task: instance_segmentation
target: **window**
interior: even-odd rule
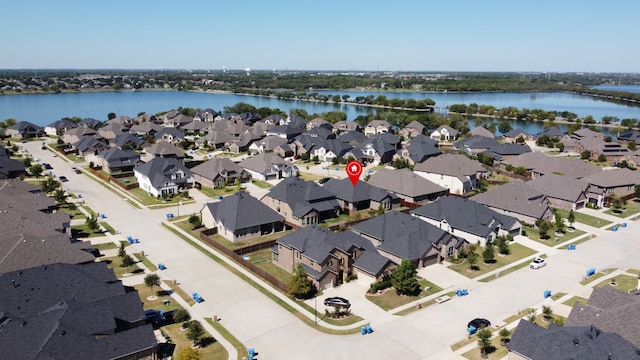
[[[449,247],[447,252],[448,256],[453,256],[454,252],[454,247],[452,246],[450,247]]]
[[[297,259],[301,259],[301,253],[298,251],[296,251],[296,257]]]

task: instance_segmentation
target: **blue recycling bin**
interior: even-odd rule
[[[626,228],[627,227],[627,223],[625,222],[623,222],[622,225],[623,228]]]
[[[169,219],[174,217],[173,213],[170,213],[166,214],[166,217]]]
[[[595,274],[595,269],[593,268],[589,268],[591,269],[588,269],[586,273],[587,277],[589,277]]]
[[[576,250],[576,246],[575,244],[571,244],[567,246],[568,250]]]
[[[373,332],[373,331],[371,326],[369,325],[368,324],[365,328],[365,329],[368,335],[369,334]]]
[[[544,293],[544,297],[545,299],[550,297],[551,295],[551,291],[549,290],[545,290]]]
[[[166,268],[166,266],[162,263],[158,263],[158,268],[161,270],[165,270]]]
[[[363,327],[361,327],[360,331],[361,335],[365,335],[366,333],[366,329],[363,325]]]
[[[618,226],[616,225],[617,226],[613,226],[612,230],[615,232],[616,231],[618,231]]]
[[[477,330],[477,328],[473,326],[469,326],[467,330],[467,331],[469,335],[473,335]]]

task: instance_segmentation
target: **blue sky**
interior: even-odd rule
[[[395,1],[329,0],[319,1],[297,0],[219,0],[215,1],[113,0],[105,1],[37,0],[19,1],[1,0],[0,11],[3,15],[3,32],[0,36],[0,68],[149,69],[237,69],[326,70],[455,71],[640,72],[640,50],[637,24],[640,4],[638,0],[595,1],[561,0],[548,1],[496,0]]]

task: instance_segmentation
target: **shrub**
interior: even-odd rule
[[[390,278],[381,281],[370,284],[370,287],[369,292],[371,293],[375,293],[378,291],[391,287],[392,283]]]

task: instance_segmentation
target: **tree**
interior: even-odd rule
[[[597,157],[597,161],[601,163],[606,162],[607,160],[605,155],[603,154],[601,154]]]
[[[614,212],[619,213],[623,207],[623,201],[618,197],[617,197],[613,199],[612,205],[614,209]]]
[[[478,341],[478,345],[480,348],[481,353],[483,358],[486,357],[489,351],[492,347],[491,340],[490,342],[491,336],[491,331],[485,328],[479,331],[478,331],[477,335],[479,339]]]
[[[479,255],[474,251],[470,251],[467,256],[467,260],[470,266],[471,271],[476,269],[475,263],[476,264],[479,258]]]
[[[112,120],[112,119],[116,118],[116,114],[113,112],[109,112],[107,116],[108,120]]]
[[[555,216],[555,221],[556,231],[563,233],[565,232],[565,225],[562,217],[560,213],[556,211]]]
[[[24,158],[22,162],[26,169],[27,168],[28,168],[32,166],[32,158],[28,157],[27,157],[25,158]]]
[[[153,288],[156,286],[160,286],[161,282],[160,278],[157,274],[153,273],[152,273],[145,276],[144,281],[145,285],[150,288],[150,289],[153,294]]]
[[[176,358],[176,360],[200,360],[202,359],[202,355],[198,349],[195,349],[191,347],[184,347],[177,353]]]
[[[303,266],[299,263],[296,268],[290,279],[287,287],[290,294],[297,298],[308,298],[314,291],[314,287],[312,283],[308,278],[308,276]]]
[[[41,189],[45,194],[49,194],[53,192],[61,186],[61,183],[53,178],[54,177],[50,175],[46,175],[48,176],[40,183]]]
[[[502,328],[499,332],[499,337],[500,335],[502,345],[504,346],[509,340],[511,333],[508,329],[504,328]]]
[[[549,306],[543,305],[542,308],[542,312],[543,318],[547,321],[552,321],[553,319],[553,311],[551,307]]]
[[[482,254],[484,262],[486,263],[490,263],[494,261],[495,253],[495,249],[492,243],[488,241]]]
[[[508,132],[512,130],[512,128],[511,123],[507,121],[502,121],[498,126],[498,128],[499,132],[503,134]]]
[[[575,221],[575,214],[573,210],[571,210],[568,215],[567,220],[569,223],[572,228]]]
[[[540,219],[536,221],[536,226],[538,227],[541,239],[545,239],[549,238],[548,233],[548,231],[552,228],[552,224],[546,219]]]
[[[419,294],[420,290],[420,286],[417,279],[417,272],[414,264],[410,261],[404,259],[401,263],[396,269],[391,278],[391,284],[395,289],[398,294],[405,295],[415,295]]]
[[[586,160],[590,159],[591,155],[591,154],[590,150],[583,150],[580,154],[580,159],[585,160]]]
[[[53,196],[53,197],[58,205],[60,205],[65,204],[67,199],[69,195],[63,190],[62,189],[58,189],[54,191]]]
[[[173,320],[177,323],[183,323],[183,327],[186,329],[188,327],[188,323],[191,319],[190,313],[185,309],[183,308],[179,308],[181,309],[176,310],[174,314],[173,315]]]
[[[385,210],[381,203],[377,209],[376,216],[378,216],[383,215],[385,212]]]
[[[126,254],[122,259],[122,262],[121,267],[125,267],[127,268],[127,272],[128,272],[131,265],[132,267],[135,263],[135,261],[130,255]]]
[[[632,140],[628,142],[627,147],[630,151],[634,151],[637,150],[637,145],[635,141]]]
[[[120,242],[120,244],[118,252],[118,257],[119,257],[123,258],[126,254],[125,245],[126,247],[125,242]]]
[[[195,320],[191,320],[189,323],[188,330],[186,335],[187,339],[193,341],[194,346],[197,346],[203,337],[205,333],[204,329],[202,325],[199,321]]]
[[[42,174],[44,170],[41,164],[35,164],[29,167],[29,173],[37,178],[39,178]]]
[[[99,225],[98,220],[96,216],[92,215],[92,216],[86,218],[85,223],[91,230],[95,232],[95,231],[99,229]]]
[[[194,229],[198,228],[201,224],[201,220],[199,216],[195,214],[192,214],[189,218],[188,220],[190,224],[192,224]]]
[[[526,317],[528,322],[535,323],[536,321],[536,311],[532,309],[530,309]]]

